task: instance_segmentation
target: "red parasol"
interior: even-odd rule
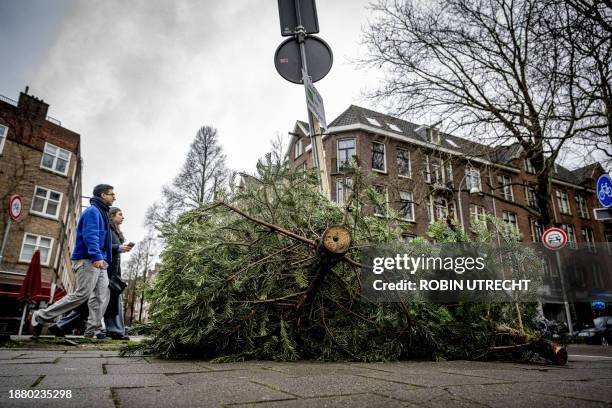
[[[35,304],[42,295],[41,286],[41,272],[40,251],[36,250],[33,255],[25,277],[20,288],[18,300]]]

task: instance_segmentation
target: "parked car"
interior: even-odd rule
[[[593,319],[593,326],[579,331],[577,335],[578,340],[582,340],[588,343],[597,344],[608,346],[612,341],[612,316],[601,316]]]

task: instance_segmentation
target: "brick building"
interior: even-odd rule
[[[45,303],[73,289],[74,275],[71,268],[70,253],[75,237],[76,224],[81,211],[81,168],[80,135],[61,126],[60,122],[47,116],[48,104],[28,94],[27,88],[20,94],[18,102],[5,97],[0,97],[0,200],[2,207],[0,222],[2,233],[6,230],[8,215],[5,209],[8,198],[15,193],[22,196],[24,205],[21,220],[12,223],[0,267],[0,318],[13,332],[19,321],[21,305],[17,300],[19,289],[34,251],[39,248],[41,254],[43,295],[39,300]]]
[[[502,219],[509,227],[517,228],[523,242],[540,242],[543,229],[530,214],[528,207],[536,208],[534,185],[536,181],[534,168],[525,157],[522,147],[517,144],[494,148],[440,132],[433,128],[418,125],[356,106],[352,105],[330,124],[323,141],[332,200],[343,204],[352,186],[352,176],[347,163],[353,157],[364,171],[375,173],[374,187],[386,196],[386,206],[398,212],[407,239],[417,236],[424,236],[430,223],[434,220],[453,218],[468,232],[473,219],[490,214]],[[612,241],[612,224],[593,220],[593,209],[599,206],[595,193],[596,179],[605,171],[598,162],[572,171],[556,165],[552,180],[554,223],[565,229],[570,239],[570,246],[585,245]],[[298,121],[295,125],[288,153],[289,165],[294,168],[312,168],[308,123]],[[372,206],[371,211],[384,213],[384,209]]]

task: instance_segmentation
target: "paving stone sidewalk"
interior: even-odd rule
[[[564,367],[504,363],[456,361],[448,362],[347,363],[326,363],[308,362],[282,363],[262,361],[227,364],[214,364],[204,361],[169,361],[146,357],[119,357],[116,351],[73,349],[52,350],[0,348],[0,407],[109,407],[239,407],[460,407],[472,406],[505,407],[612,407],[612,352],[599,347],[578,346],[570,349],[570,362]],[[71,399],[10,399],[10,390],[71,390]]]

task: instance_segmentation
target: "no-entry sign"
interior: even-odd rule
[[[568,235],[563,229],[559,228],[550,228],[545,230],[542,236],[542,241],[545,247],[551,250],[559,250],[563,248],[567,245],[568,241]]]
[[[8,211],[10,216],[13,220],[17,220],[22,214],[23,206],[23,201],[21,196],[17,195],[13,195],[9,198],[9,202]]]

